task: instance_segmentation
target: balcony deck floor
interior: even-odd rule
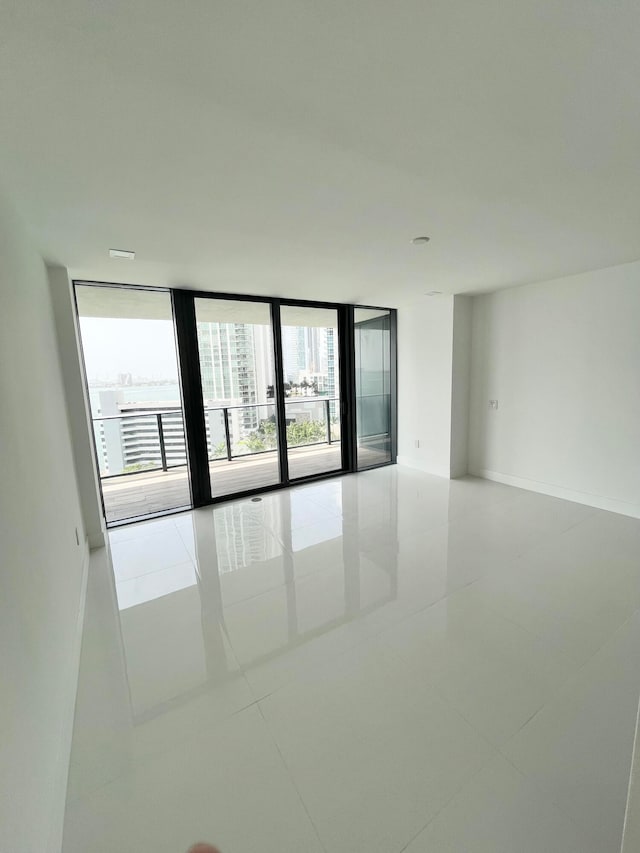
[[[106,517],[108,523],[131,519],[190,505],[189,483],[186,466],[166,471],[153,471],[102,480],[102,486]],[[215,498],[279,483],[277,451],[245,457],[235,458],[231,461],[219,460],[210,463],[212,491]],[[341,447],[339,443],[288,449],[290,477],[297,478],[338,470],[341,464]],[[366,453],[366,464],[374,464],[385,461],[381,453],[368,449],[360,452],[361,462]]]

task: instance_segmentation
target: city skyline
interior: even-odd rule
[[[95,318],[80,317],[80,322],[88,385],[92,388],[133,387],[179,385],[173,326],[170,320],[154,320]],[[207,322],[197,324],[201,358],[206,354],[210,360],[203,368],[203,395],[209,400],[248,399],[232,376],[233,366],[246,368],[249,373],[249,383],[255,389],[255,402],[267,402],[267,389],[274,384],[273,358],[270,327],[252,324]],[[283,331],[283,362],[285,383],[298,384],[304,380],[316,381],[321,393],[335,389],[336,369],[334,357],[335,329],[297,326],[284,326]],[[213,372],[213,353],[217,348],[217,382]],[[225,371],[221,350],[225,350],[228,366]],[[239,340],[244,334],[248,338],[243,346]],[[318,377],[326,377],[326,382],[317,382]],[[205,346],[208,337],[208,352]]]

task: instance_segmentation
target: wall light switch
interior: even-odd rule
[[[420,442],[417,438],[415,441],[415,448],[419,448],[420,446]]]
[[[492,409],[497,410],[498,408],[498,400],[494,399],[495,400],[489,400],[489,407]]]

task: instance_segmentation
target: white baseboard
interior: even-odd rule
[[[451,478],[451,473],[449,468],[431,467],[420,462],[420,461],[408,456],[397,456],[397,464],[416,469],[428,474],[449,479]]]
[[[62,847],[64,819],[74,721],[80,662],[90,555],[89,540],[85,539],[79,605],[74,629],[73,646],[69,663],[68,680],[66,691],[66,707],[60,734],[57,774],[54,784],[54,806],[48,844],[48,853],[60,853]]]
[[[640,518],[640,505],[606,497],[569,489],[553,484],[510,475],[485,469],[469,470],[471,475],[494,481],[519,488],[563,499],[636,518]]]

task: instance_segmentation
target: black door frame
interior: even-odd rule
[[[83,285],[168,292],[171,297],[182,400],[190,488],[193,508],[216,504],[344,475],[357,472],[357,433],[356,416],[354,308],[389,311],[391,356],[391,459],[371,467],[383,467],[397,463],[397,309],[380,306],[366,305],[175,288],[166,288],[79,279],[73,281],[75,303],[75,287]],[[212,496],[211,492],[195,309],[195,298],[256,302],[269,305],[274,345],[275,397],[278,441],[280,482],[222,496]],[[336,310],[338,321],[338,342],[341,436],[341,469],[291,479],[288,470],[281,317],[280,310],[282,305]],[[141,520],[185,511],[183,506],[175,509],[109,523],[110,528]],[[84,370],[84,378],[88,401],[88,380]],[[91,429],[94,446],[95,437]]]

